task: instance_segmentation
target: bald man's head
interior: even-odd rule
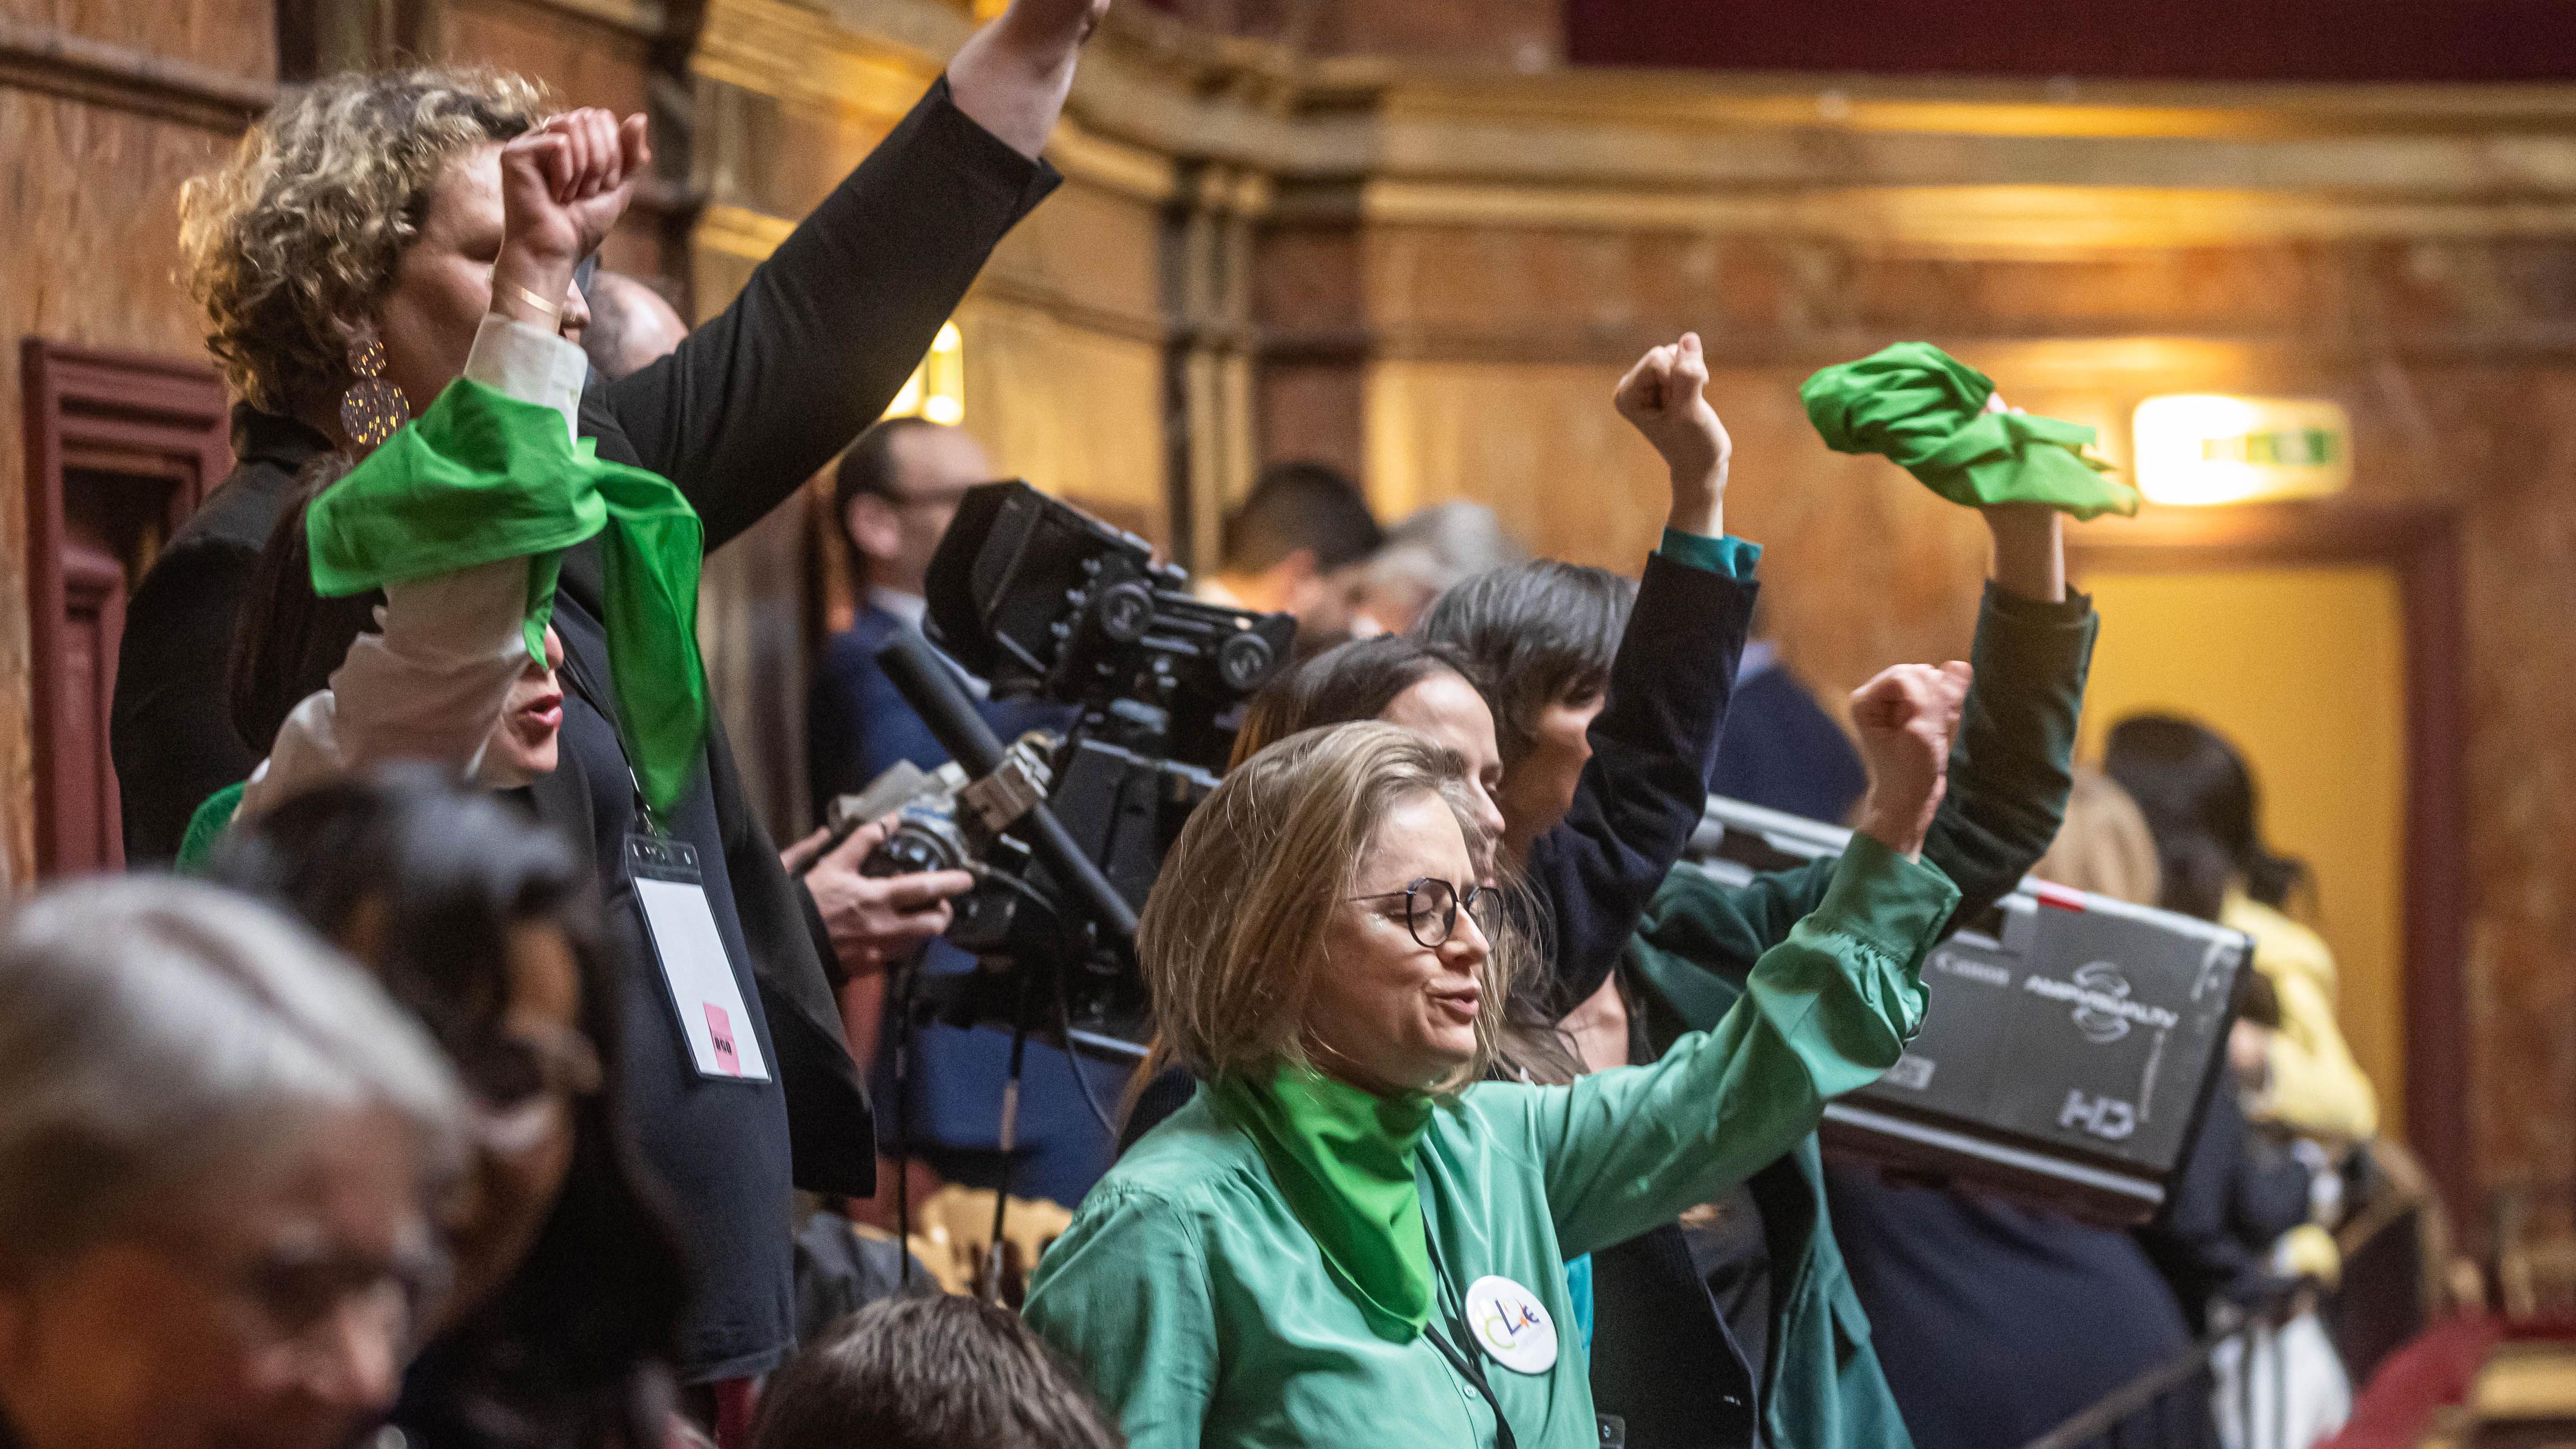
[[[635,278],[604,270],[595,275],[588,293],[591,319],[581,341],[595,371],[605,380],[616,381],[673,352],[689,330],[672,305],[653,289]]]

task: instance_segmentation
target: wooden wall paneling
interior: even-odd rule
[[[2439,1188],[2456,1224],[2481,1221],[2483,1184],[2470,1105],[2479,1082],[2471,1061],[2467,945],[2472,906],[2465,763],[2467,724],[2463,710],[2467,646],[2458,510],[2450,505],[2336,501],[2200,510],[2155,510],[2140,520],[2081,529],[2073,541],[2071,569],[2192,571],[2235,566],[2369,562],[2391,565],[2400,579],[2406,640],[2407,785],[2405,859],[2406,1116],[2411,1146]]]
[[[215,46],[212,52],[220,63],[203,63],[71,29],[37,25],[0,14],[0,86],[28,89],[214,131],[235,132],[274,101],[274,84],[260,68],[262,53],[257,47]],[[132,26],[97,27],[120,36],[131,32]]]
[[[107,749],[108,714],[127,589],[150,564],[160,546],[231,466],[225,394],[213,372],[204,365],[69,347],[30,336],[20,345],[26,463],[27,577],[36,787],[36,869],[45,875],[118,868],[123,862],[116,784]]]

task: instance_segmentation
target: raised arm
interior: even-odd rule
[[[1972,658],[1974,674],[1949,764],[1947,793],[1926,837],[1925,854],[1961,890],[1961,904],[1950,925],[1972,917],[2015,888],[2055,838],[2066,804],[2081,703],[2099,625],[2088,598],[2066,590],[2060,516],[2047,509],[2006,504],[1982,510],[1994,537],[1995,570],[1982,602]],[[1723,885],[1694,868],[1676,869],[1649,909],[1631,961],[1682,1018],[1704,1027],[1730,993],[1693,992],[1687,975],[1703,970],[1739,987],[1761,953],[1785,938],[1792,924],[1819,904],[1832,877],[1829,864],[1766,873],[1740,886]]]
[[[1870,804],[1822,902],[1756,964],[1744,995],[1708,1033],[1684,1037],[1655,1065],[1596,1073],[1564,1088],[1524,1088],[1563,1251],[1571,1256],[1620,1242],[1731,1188],[1813,1131],[1828,1100],[1867,1084],[1899,1058],[1926,1005],[1919,969],[1957,895],[1944,876],[1918,859],[1923,834],[1944,789],[1944,761],[1965,680],[1963,667],[1899,666],[1865,688],[1854,709],[1872,776]]]
[[[502,789],[528,783],[500,769],[486,748],[517,680],[531,667],[526,636],[531,564],[523,556],[387,583],[375,631],[355,639],[327,688],[298,703],[245,792],[241,812],[251,816],[335,774],[391,759],[430,760],[484,785]],[[587,365],[581,349],[555,332],[577,260],[596,245],[625,207],[642,154],[640,126],[619,127],[606,111],[584,110],[558,116],[503,148],[504,244],[494,264],[494,307],[479,328],[462,377],[520,401],[552,407],[571,437]]]
[[[2082,700],[2099,623],[2089,599],[2066,588],[2061,515],[2036,505],[1999,505],[1982,510],[1995,539],[1996,571],[1984,598],[1973,660],[1977,682],[1969,697],[1950,765],[1951,795],[1927,838],[1926,855],[1948,874],[1963,894],[1958,919],[1972,917],[2015,888],[2055,839],[2072,785],[2071,767]]]
[[[1668,467],[1672,488],[1665,538],[1647,567],[1611,669],[1606,702],[1586,733],[1591,750],[1563,819],[1531,840],[1522,865],[1550,932],[1548,1003],[1559,1016],[1598,991],[1705,810],[1706,792],[1757,588],[1750,576],[1759,548],[1723,534],[1723,506],[1732,444],[1704,395],[1707,372],[1697,336],[1688,333],[1676,344],[1651,351],[1623,380],[1614,399],[1620,411],[1653,443]]]
[[[1036,160],[1052,131],[1071,88],[1078,49],[1109,9],[1109,0],[1016,0],[1001,17],[972,36],[951,61],[947,76],[956,108],[1025,157]]]
[[[636,462],[674,481],[701,516],[710,551],[769,513],[882,414],[964,296],[996,244],[1058,181],[1053,169],[1035,158],[1062,104],[1079,45],[1100,0],[1017,0],[1006,14],[968,42],[945,76],[753,274],[731,306],[692,333],[671,356],[593,392],[583,430],[603,435],[603,456],[620,457],[619,434]]]

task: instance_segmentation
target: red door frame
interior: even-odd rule
[[[2074,571],[2199,571],[2235,567],[2372,564],[2390,567],[2400,583],[2406,670],[2406,755],[2404,963],[2407,1079],[2405,1103],[2409,1142],[2439,1188],[2456,1224],[2472,1223],[2481,1198],[2470,1114],[2465,969],[2469,892],[2464,760],[2465,630],[2458,513],[2447,505],[2334,501],[2150,511],[2139,519],[2078,528],[2071,538],[2070,565]]]
[[[40,875],[119,868],[123,861],[118,796],[108,749],[107,699],[112,695],[125,588],[124,567],[73,535],[66,490],[74,473],[91,480],[126,480],[164,492],[164,538],[173,532],[232,467],[226,394],[214,371],[199,363],[75,347],[30,335],[21,344],[27,534],[26,563],[35,776],[36,869]],[[97,630],[90,697],[74,697],[67,675],[75,629]],[[65,746],[85,736],[88,748],[74,752]]]

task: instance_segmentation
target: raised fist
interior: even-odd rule
[[[651,164],[645,117],[636,113],[621,123],[607,109],[585,108],[556,115],[503,146],[500,160],[505,222],[504,248],[525,248],[536,262],[568,266],[595,251],[627,207],[635,185]]]
[[[1618,411],[1652,443],[1672,471],[1675,486],[1723,489],[1732,441],[1703,393],[1709,376],[1698,334],[1685,333],[1676,343],[1651,349],[1622,379],[1613,396]]]
[[[1972,678],[1970,665],[1956,660],[1938,667],[1915,664],[1895,666],[1881,673],[1852,695],[1852,715],[1870,782],[1857,827],[1900,854],[1918,858],[1932,819],[1946,792],[1946,771],[1951,743]]]

